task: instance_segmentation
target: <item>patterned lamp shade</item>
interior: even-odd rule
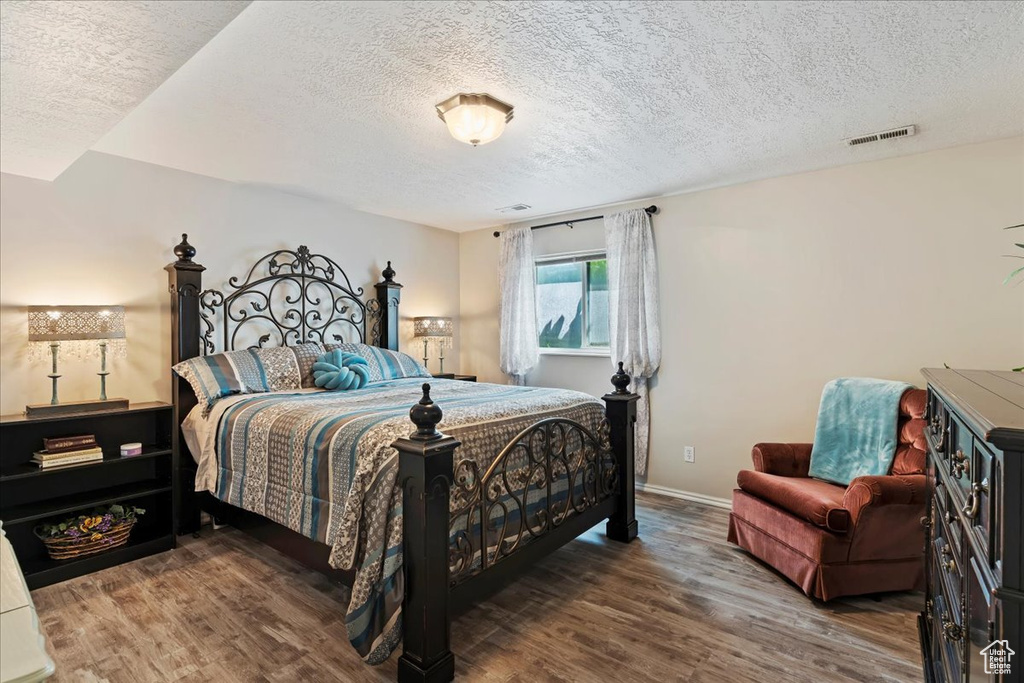
[[[28,306],[29,341],[47,342],[60,341],[124,339],[125,335],[124,306]]]
[[[453,335],[453,322],[452,318],[444,317],[418,317],[414,318],[414,337],[419,338],[427,338],[450,339]]]

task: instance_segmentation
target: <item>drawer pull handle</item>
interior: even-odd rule
[[[947,525],[951,525],[957,521],[957,518],[952,511],[946,511],[945,516],[945,520]]]
[[[947,558],[951,557],[952,553],[948,545],[943,545],[940,552],[943,557]]]
[[[989,489],[987,477],[981,483],[974,483],[968,497],[966,504],[962,509],[962,513],[970,519],[975,519],[979,511],[979,506],[982,492],[987,494]]]
[[[948,619],[945,614],[941,621],[944,636],[951,641],[958,642],[962,640],[963,636],[963,632],[961,627],[953,621]]]
[[[938,439],[932,442],[933,449],[937,452],[942,452],[945,447],[945,439],[947,428],[941,419],[937,416],[932,419],[931,428],[931,433],[933,437],[938,437]]]
[[[950,458],[955,462],[952,466],[952,472],[956,479],[961,479],[964,474],[969,471],[969,458],[960,448]]]
[[[920,522],[921,526],[927,529],[931,527],[931,521],[928,515],[920,517]]]
[[[951,557],[949,560],[943,563],[940,563],[941,566],[945,568],[948,572],[952,573],[956,571],[956,565],[953,559]]]

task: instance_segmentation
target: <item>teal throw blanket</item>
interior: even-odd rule
[[[888,474],[894,457],[898,439],[898,422],[899,404],[902,394],[913,386],[906,383],[866,378],[841,378],[829,382],[823,389],[810,461],[809,476],[845,486],[858,476]]]

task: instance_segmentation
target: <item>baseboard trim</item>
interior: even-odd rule
[[[647,492],[706,505],[722,509],[731,510],[731,501],[727,499],[721,498],[644,483],[637,483],[637,489],[641,491]]]

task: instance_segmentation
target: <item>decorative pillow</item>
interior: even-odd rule
[[[313,373],[316,386],[325,389],[347,391],[361,388],[369,382],[369,371],[366,359],[356,354],[336,349],[321,355],[313,366]]]
[[[424,366],[410,356],[404,353],[358,343],[326,344],[327,351],[337,349],[360,356],[367,360],[371,383],[396,379],[420,377],[428,378],[432,376]]]
[[[240,350],[197,357],[181,362],[171,369],[189,383],[198,399],[208,407],[217,399],[234,394],[259,393],[297,389],[306,386],[306,375],[310,376],[308,386],[313,386],[312,365],[324,348],[319,344],[302,344],[295,347],[278,347]]]
[[[301,380],[300,384],[301,388],[311,388],[315,386],[313,372],[313,365],[326,350],[323,344],[319,342],[305,342],[288,348],[292,349],[296,357],[298,363]]]

